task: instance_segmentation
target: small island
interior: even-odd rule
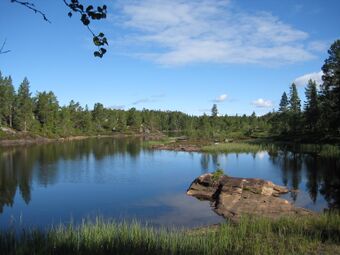
[[[230,177],[226,175],[220,175],[216,173],[208,173],[200,176],[193,181],[188,190],[187,194],[196,198],[211,201],[211,205],[214,211],[225,218],[233,221],[237,221],[243,216],[257,216],[278,219],[284,216],[302,216],[311,215],[312,212],[302,208],[296,208],[293,204],[286,200],[279,197],[281,194],[285,194],[289,192],[287,188],[282,186],[276,185],[273,182],[255,178],[242,178]]]

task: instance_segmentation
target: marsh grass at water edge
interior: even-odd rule
[[[295,153],[311,154],[322,157],[327,158],[340,158],[340,145],[322,144],[302,144],[280,143],[265,143],[253,141],[249,142],[243,142],[223,143],[219,143],[202,147],[202,152],[209,153],[256,153],[263,150],[271,152],[285,151],[289,151]]]
[[[321,254],[336,254],[340,252],[340,215],[336,213],[319,215],[303,218],[287,217],[276,220],[271,220],[263,218],[257,218],[243,217],[238,224],[226,222],[215,228],[205,228],[190,230],[158,229],[143,226],[137,222],[131,223],[108,221],[99,218],[94,221],[84,221],[79,225],[62,225],[51,227],[45,231],[39,230],[24,230],[18,235],[11,231],[3,231],[0,235],[0,249],[3,254],[108,254]]]

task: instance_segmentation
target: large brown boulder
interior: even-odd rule
[[[240,216],[245,214],[250,215],[255,215],[273,218],[290,215],[307,215],[312,213],[305,209],[296,207],[288,201],[279,197],[282,194],[290,192],[286,187],[275,185],[273,182],[255,178],[240,178],[225,176],[225,175],[217,177],[209,173],[200,176],[193,181],[186,193],[197,198],[211,201],[211,205],[216,213],[226,218],[233,220],[238,220]]]

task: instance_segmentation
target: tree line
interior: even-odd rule
[[[192,136],[208,138],[219,138],[229,133],[235,136],[244,136],[256,131],[264,131],[268,129],[268,119],[264,117],[256,117],[255,112],[250,116],[219,116],[216,104],[213,107],[211,116],[206,115],[198,116],[189,115],[178,111],[142,110],[138,110],[134,108],[127,110],[113,109],[105,107],[100,103],[94,104],[93,110],[89,110],[88,106],[83,107],[77,102],[71,100],[69,104],[65,106],[60,106],[57,98],[52,91],[37,92],[35,96],[31,95],[29,79],[25,78],[15,92],[11,76],[2,76],[0,72],[0,125],[4,127],[8,127],[18,131],[27,132],[47,136],[65,136],[85,134],[106,134],[115,132],[128,133],[178,132]]]
[[[322,68],[323,74],[323,83],[319,88],[315,81],[310,80],[305,90],[306,100],[302,108],[296,85],[292,83],[289,93],[283,93],[278,111],[274,111],[259,117],[254,114],[248,116],[244,115],[240,116],[219,116],[216,104],[212,107],[210,115],[193,116],[178,111],[140,110],[133,108],[126,110],[108,108],[97,102],[91,110],[87,106],[83,107],[72,99],[68,105],[60,106],[56,95],[51,91],[38,92],[32,97],[29,81],[26,77],[19,86],[17,91],[15,91],[11,77],[0,74],[0,127],[8,127],[14,130],[47,136],[64,136],[97,134],[130,133],[180,132],[191,137],[215,139],[261,137],[277,137],[289,140],[296,137],[303,138],[329,138],[340,137],[340,39],[333,43],[328,51],[329,55]]]
[[[303,138],[306,137],[312,139],[321,139],[326,140],[340,137],[340,39],[333,43],[328,51],[329,55],[322,67],[323,74],[322,79],[323,82],[320,86],[314,81],[310,79],[305,89],[305,94],[306,100],[301,107],[301,101],[298,94],[296,86],[294,83],[290,86],[289,97],[285,91],[282,95],[278,112],[274,114],[271,120],[271,133],[276,135],[290,137],[299,136]]]

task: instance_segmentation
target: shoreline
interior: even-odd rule
[[[113,134],[81,135],[70,136],[66,137],[50,138],[32,134],[19,134],[19,136],[12,139],[0,139],[0,148],[55,143],[61,143],[65,142],[95,138],[142,138],[146,143],[145,147],[149,149],[183,152],[216,153],[243,153],[251,152],[255,153],[262,150],[275,150],[281,147],[283,147],[294,152],[312,154],[316,156],[334,158],[340,156],[340,145],[336,143],[334,144],[318,144],[298,143],[272,140],[268,139],[258,139],[234,140],[231,142],[215,142],[211,140],[196,140],[188,138],[184,139],[181,137],[169,137],[164,134],[158,133],[151,134],[139,133],[117,133]]]
[[[110,135],[106,134],[99,135],[101,134],[95,135],[78,135],[65,137],[51,138],[44,137],[36,135],[34,136],[10,139],[1,139],[0,137],[0,148],[2,147],[6,147],[26,145],[35,145],[53,143],[59,143],[72,141],[88,139],[93,138],[117,138],[138,137],[142,137],[150,139],[159,139],[163,137],[158,134],[128,134],[121,133],[117,134],[114,134]]]

